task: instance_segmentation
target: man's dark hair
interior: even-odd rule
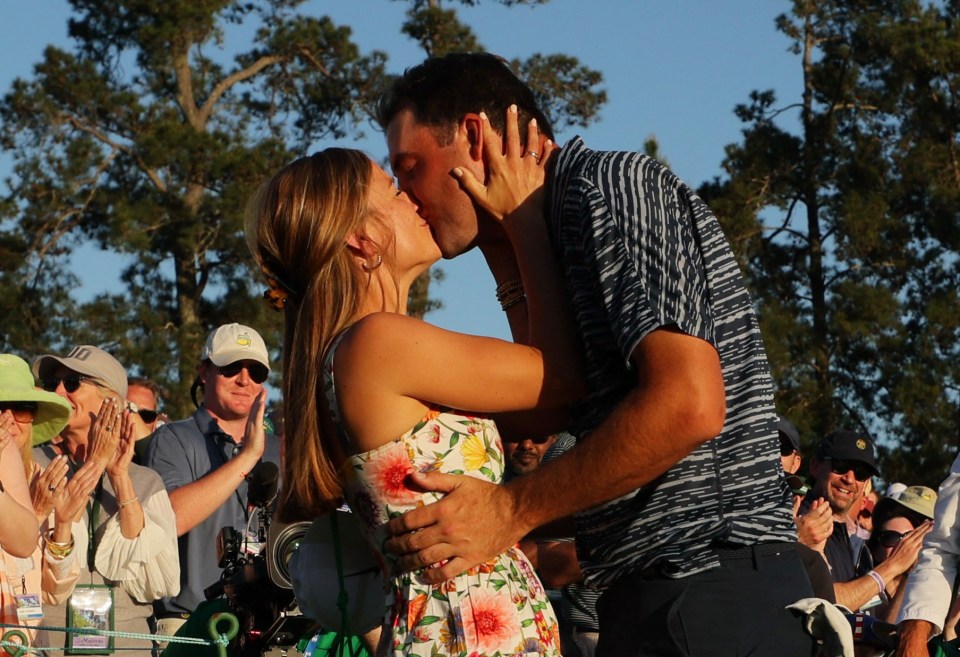
[[[153,394],[155,398],[158,408],[161,400],[161,390],[158,384],[152,380],[146,377],[128,377],[128,386],[137,386],[149,389]]]
[[[494,128],[500,135],[504,135],[506,107],[514,103],[518,108],[521,140],[525,140],[526,128],[531,118],[536,118],[540,133],[552,140],[554,136],[550,123],[538,106],[532,90],[517,77],[503,58],[489,53],[454,53],[439,57],[432,57],[417,66],[406,70],[378,100],[376,111],[379,124],[385,130],[397,113],[409,107],[418,123],[432,128],[439,145],[448,145],[452,139],[455,127],[467,113],[485,112]]]

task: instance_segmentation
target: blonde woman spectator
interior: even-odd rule
[[[151,602],[163,596],[176,594],[179,589],[179,565],[174,514],[160,477],[151,470],[131,463],[135,441],[134,428],[125,409],[127,378],[122,366],[111,355],[93,346],[77,346],[65,356],[44,355],[33,363],[33,372],[47,392],[55,392],[69,402],[72,412],[58,444],[43,444],[34,450],[34,458],[43,465],[66,462],[72,481],[91,486],[94,494],[73,524],[73,548],[80,563],[80,580],[70,602],[75,609],[81,605],[79,595],[89,598],[113,595],[113,629],[125,632],[148,633]],[[132,655],[149,655],[151,651],[142,640],[116,639],[115,646]],[[44,624],[63,625],[69,620],[66,605],[58,605],[44,611]],[[62,546],[54,537],[49,542]]]

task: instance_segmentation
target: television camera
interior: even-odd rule
[[[247,476],[247,503],[257,514],[258,528],[255,540],[232,527],[223,527],[218,536],[216,547],[219,567],[223,570],[220,579],[203,591],[208,601],[225,595],[232,612],[237,616],[240,626],[238,636],[229,652],[238,657],[283,656],[304,637],[309,638],[318,626],[317,622],[301,614],[291,588],[288,564],[310,523],[278,524],[280,528],[271,535],[273,509],[278,489],[279,471],[275,463],[261,461]]]

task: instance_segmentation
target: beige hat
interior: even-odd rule
[[[34,378],[26,361],[12,354],[0,354],[0,402],[33,402],[37,404],[36,416],[33,422],[32,442],[34,446],[48,441],[60,432],[67,423],[71,413],[71,405],[57,394],[36,389],[34,385]]]
[[[937,499],[937,494],[933,489],[923,486],[910,486],[901,491],[896,500],[897,503],[920,514],[929,519],[933,519],[935,506]]]
[[[73,348],[65,357],[53,355],[44,355],[34,361],[32,369],[34,376],[41,381],[52,375],[59,365],[66,367],[93,380],[102,386],[109,389],[118,394],[121,399],[125,399],[127,394],[127,375],[123,367],[116,358],[100,348],[89,345],[82,345]]]
[[[219,368],[241,360],[252,360],[260,363],[270,369],[269,358],[266,346],[262,338],[256,330],[240,324],[234,323],[220,326],[209,334],[201,353],[201,360],[209,360]]]

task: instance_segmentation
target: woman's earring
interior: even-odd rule
[[[361,266],[364,271],[368,273],[371,273],[377,269],[382,265],[383,259],[381,254],[377,252],[376,257],[376,262],[373,266],[368,266],[365,262],[361,263]]]

